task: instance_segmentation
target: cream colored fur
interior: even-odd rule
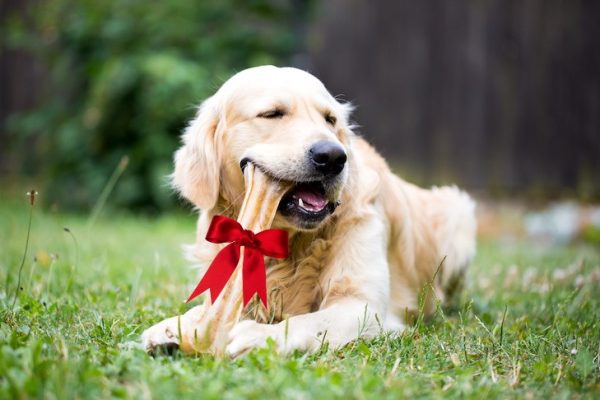
[[[183,147],[176,153],[173,183],[180,193],[202,210],[199,218],[196,243],[189,248],[189,256],[197,263],[207,266],[218,249],[203,239],[213,214],[223,214],[235,218],[239,210],[244,191],[240,160],[247,156],[267,169],[277,179],[302,180],[307,149],[317,140],[333,140],[343,145],[349,157],[334,196],[342,202],[334,214],[313,231],[298,230],[279,215],[273,224],[290,231],[290,256],[285,260],[267,260],[270,315],[255,303],[247,307],[247,319],[237,324],[230,334],[227,352],[234,357],[265,344],[268,336],[273,338],[279,351],[286,353],[297,349],[314,352],[327,340],[331,348],[339,347],[361,336],[370,337],[384,330],[402,331],[419,310],[419,297],[425,292],[424,311],[429,314],[434,308],[436,298],[444,302],[461,283],[468,265],[474,255],[476,226],[473,201],[456,187],[444,187],[425,190],[408,183],[392,173],[383,159],[361,138],[354,135],[348,121],[351,108],[335,100],[315,77],[298,69],[263,66],[242,71],[226,82],[216,94],[202,104],[197,115],[183,135]],[[143,333],[144,346],[149,350],[168,343],[178,343],[178,318],[170,318]],[[271,120],[256,117],[261,113],[280,106],[289,111],[283,119]],[[193,333],[196,307],[179,318],[182,330]],[[323,116],[329,113],[337,119],[335,125],[328,123]]]

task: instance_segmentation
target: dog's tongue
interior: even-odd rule
[[[316,189],[309,186],[302,185],[296,188],[294,192],[294,197],[302,200],[304,208],[308,209],[312,211],[318,211],[323,209],[327,205],[328,201],[326,197]]]

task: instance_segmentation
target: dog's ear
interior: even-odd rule
[[[342,115],[343,121],[338,131],[338,135],[344,144],[348,144],[355,135],[353,130],[358,127],[352,122],[351,116],[355,108],[353,104],[349,102],[344,102],[344,103],[337,101],[339,109],[339,113]]]
[[[219,115],[214,97],[205,100],[199,108],[195,118],[186,129],[182,137],[183,146],[175,153],[174,161],[175,167],[172,177],[172,184],[180,193],[184,197],[200,208],[205,209],[213,208],[218,199],[220,184],[220,151],[217,140],[217,129],[219,121]]]

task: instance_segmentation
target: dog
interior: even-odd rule
[[[182,137],[183,144],[174,157],[173,185],[180,194],[201,210],[198,222],[196,243],[188,248],[188,255],[197,263],[207,266],[219,250],[204,239],[212,217],[219,214],[235,218],[239,212],[244,192],[243,166],[250,161],[273,178],[294,182],[294,186],[281,200],[272,226],[288,230],[290,255],[286,260],[266,259],[270,313],[252,302],[247,308],[246,318],[234,326],[229,335],[225,352],[233,358],[263,345],[271,338],[279,352],[286,354],[297,350],[309,352],[320,350],[325,342],[331,348],[338,348],[360,337],[371,338],[384,331],[401,332],[422,312],[429,316],[438,302],[447,303],[460,289],[476,249],[475,203],[466,193],[453,186],[426,190],[406,182],[392,173],[385,161],[365,140],[354,133],[350,119],[352,105],[337,101],[317,78],[307,72],[289,67],[261,66],[241,71],[226,81],[214,95],[203,102]],[[161,347],[178,346],[180,333],[192,335],[196,309],[181,316],[168,319],[148,329],[142,335],[143,346],[150,353]]]

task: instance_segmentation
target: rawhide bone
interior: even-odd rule
[[[243,252],[237,267],[216,301],[211,304],[210,296],[205,296],[205,300],[202,306],[191,309],[185,316],[187,321],[192,321],[193,325],[187,329],[180,329],[180,349],[187,353],[206,353],[218,355],[223,354],[227,341],[228,333],[239,320],[243,310],[243,297],[242,274]],[[244,168],[245,195],[237,221],[246,229],[257,232],[270,228],[276,213],[280,201],[283,196],[291,187],[291,183],[271,178],[250,162]],[[191,316],[187,315],[193,312],[196,314]]]

